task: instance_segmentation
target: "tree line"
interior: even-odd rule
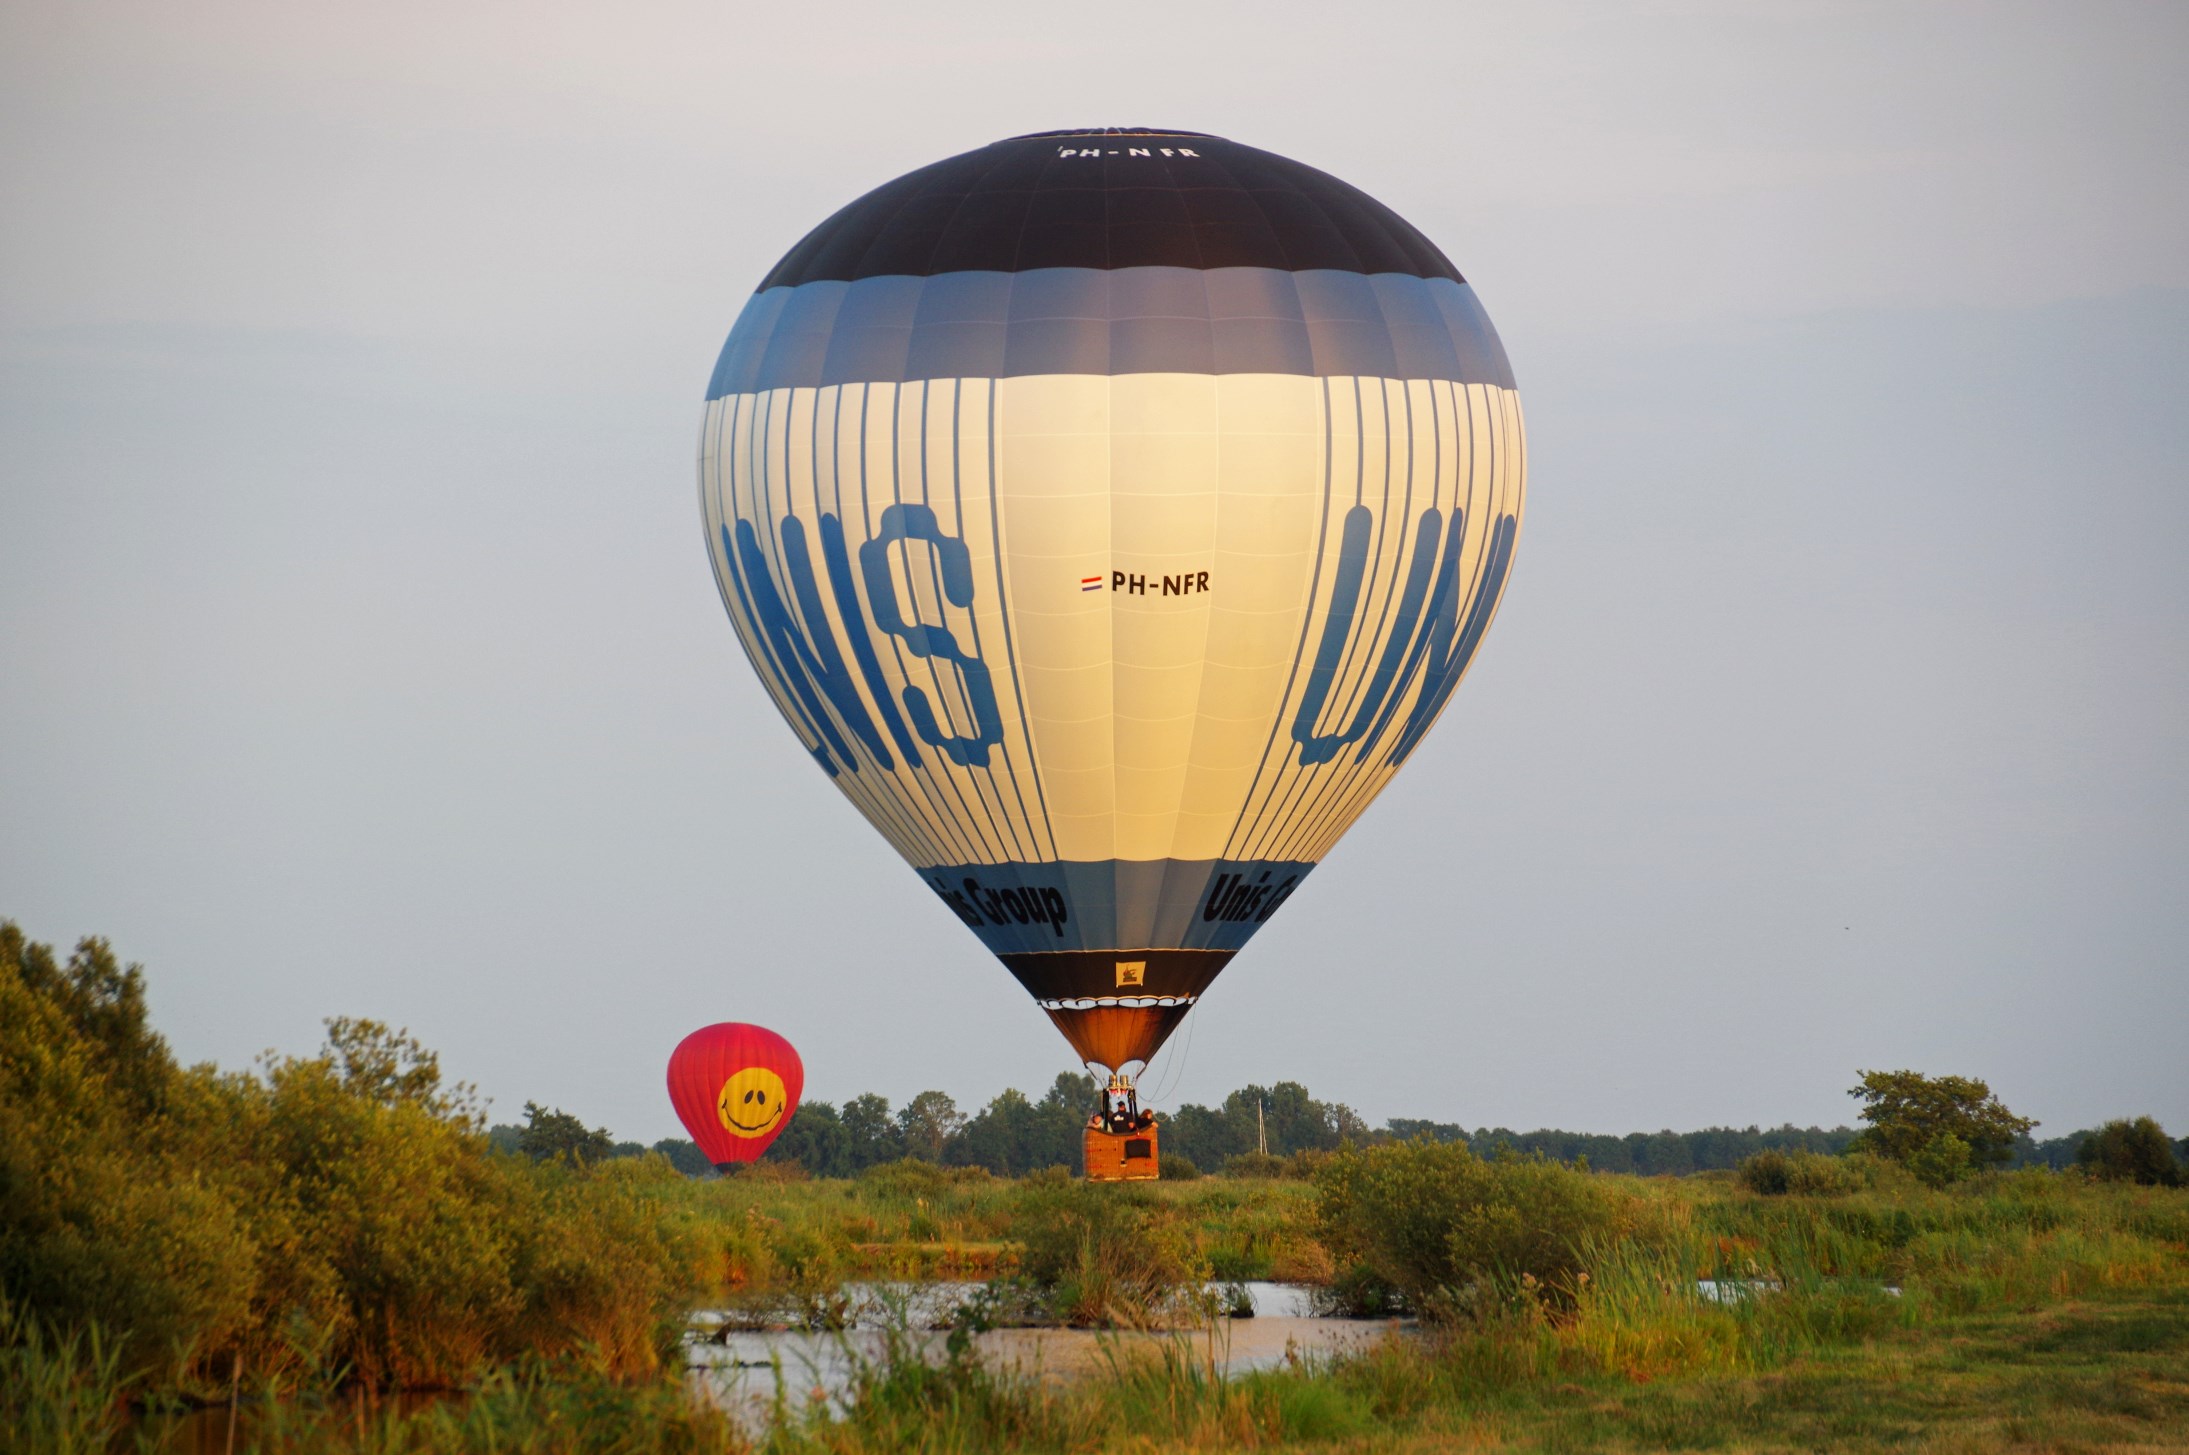
[[[1760,1152],[1842,1154],[1862,1135],[1855,1127],[1723,1127],[1610,1135],[1547,1129],[1524,1131],[1398,1117],[1375,1129],[1344,1102],[1319,1100],[1297,1081],[1241,1087],[1213,1107],[1189,1103],[1162,1115],[1162,1159],[1169,1175],[1222,1170],[1272,1170],[1270,1163],[1354,1145],[1394,1140],[1466,1145],[1476,1157],[1495,1157],[1502,1149],[1603,1171],[1649,1176],[1733,1169]],[[1038,1099],[1009,1088],[969,1116],[943,1091],[923,1091],[899,1108],[873,1092],[840,1103],[806,1100],[762,1161],[796,1166],[814,1177],[849,1177],[871,1166],[910,1158],[946,1166],[978,1166],[1000,1176],[1018,1176],[1054,1165],[1079,1170],[1082,1130],[1100,1088],[1092,1077],[1064,1073]],[[526,1103],[526,1122],[493,1127],[495,1145],[539,1158],[567,1154],[585,1161],[657,1151],[690,1176],[708,1175],[712,1167],[694,1144],[678,1137],[647,1145],[621,1140],[566,1113]],[[2038,1142],[2027,1127],[2009,1124],[1984,1155],[1989,1162],[2060,1169],[2075,1165],[2100,1132],[2093,1128]],[[2174,1143],[2161,1143],[2189,1163],[2189,1139]]]

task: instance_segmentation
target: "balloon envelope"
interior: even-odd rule
[[[773,1031],[745,1023],[720,1023],[692,1032],[672,1052],[667,1073],[668,1092],[676,1112],[702,1152],[718,1167],[757,1160],[782,1131],[795,1112],[803,1087],[803,1063],[789,1042]]]
[[[1437,248],[1389,209],[1335,178],[1263,151],[1192,133],[1126,129],[1018,137],[908,174],[842,209],[784,256],[737,318],[710,383],[700,452],[707,543],[728,612],[762,681],[816,763],[1037,1000],[1086,1060],[1113,1067],[1146,1059],[1414,751],[1473,658],[1507,581],[1525,494],[1521,416],[1506,355],[1468,283]],[[1331,966],[1340,994],[1357,970]]]

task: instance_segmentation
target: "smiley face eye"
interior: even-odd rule
[[[744,1094],[743,1101],[746,1105],[750,1105],[754,1100],[756,1092],[749,1090]]]

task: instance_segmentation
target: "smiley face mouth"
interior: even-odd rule
[[[747,1124],[725,1113],[724,1119],[734,1128],[748,1134],[758,1133],[782,1118],[783,1108],[779,1103],[770,1115],[758,1124]]]

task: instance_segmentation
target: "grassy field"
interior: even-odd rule
[[[2102,1184],[2045,1172],[1996,1174],[1934,1191],[1885,1171],[1868,1185],[1830,1196],[1757,1196],[1727,1178],[1589,1178],[1621,1218],[1609,1240],[1584,1240],[1578,1271],[1561,1286],[1524,1276],[1496,1284],[1495,1295],[1348,1361],[1217,1377],[1190,1333],[1154,1354],[1121,1354],[1112,1374],[1058,1387],[959,1357],[878,1359],[866,1368],[851,1409],[789,1405],[762,1443],[775,1451],[1368,1449],[1372,1450],[2189,1450],[2189,1192]],[[1120,1256],[1106,1241],[1169,1240],[1177,1273],[1329,1274],[1334,1254],[1318,1241],[1322,1190],[1308,1181],[1215,1179],[1132,1190],[1133,1223],[1090,1228],[1072,1214],[1117,1188],[990,1179],[913,1165],[849,1182],[652,1182],[646,1193],[719,1263],[720,1291],[793,1291],[853,1273],[1015,1272],[1048,1256],[1050,1280]],[[755,1438],[667,1381],[618,1382],[540,1369],[489,1375],[466,1397],[417,1410],[329,1386],[256,1406],[237,1448],[277,1450],[740,1450]],[[102,1449],[122,1374],[79,1334],[72,1350],[11,1340],[15,1449]],[[1701,1278],[1728,1284],[1716,1300],[1697,1292]]]
[[[880,1369],[849,1419],[813,1419],[776,1437],[785,1450],[1218,1448],[1958,1450],[2189,1449],[2189,1193],[2099,1185],[2046,1173],[2003,1174],[1935,1191],[1887,1175],[1877,1185],[1829,1197],[1757,1197],[1725,1179],[1603,1180],[1641,1216],[1629,1235],[1584,1249],[1585,1267],[1565,1290],[1518,1280],[1503,1297],[1354,1361],[1213,1379],[1190,1341],[1108,1378],[1057,1391],[977,1370]],[[1266,1198],[1310,1227],[1312,1209],[1291,1186],[1250,1184],[1246,1203]],[[1181,1210],[1215,1211],[1197,1185],[1158,1191]],[[1706,1277],[1733,1285],[1713,1301],[1696,1290]]]
[[[706,1281],[727,1293],[831,1287],[847,1278],[986,1278],[1019,1273],[1027,1242],[1056,1217],[1050,1198],[1076,1196],[1059,1173],[1003,1180],[974,1169],[945,1169],[910,1161],[880,1167],[852,1180],[784,1180],[749,1175],[706,1181],[658,1181],[654,1187],[675,1218],[720,1259]],[[1218,1280],[1324,1281],[1332,1269],[1314,1230],[1316,1188],[1305,1179],[1209,1179],[1123,1188],[1109,1203],[1132,1208],[1141,1235],[1156,1231],[1178,1244],[1183,1264]]]

